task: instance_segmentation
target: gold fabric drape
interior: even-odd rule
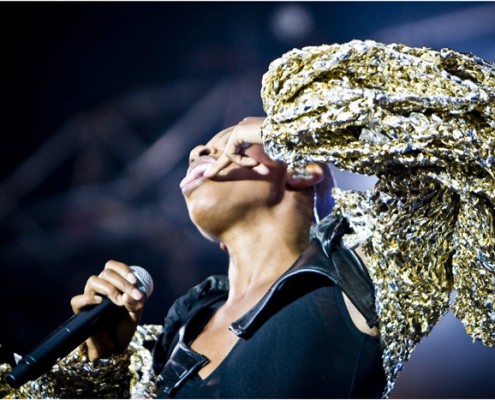
[[[347,239],[349,246],[363,245],[370,274],[375,285],[377,308],[384,351],[383,359],[388,381],[385,397],[389,393],[403,364],[422,337],[426,335],[450,307],[472,337],[490,346],[495,345],[495,172],[495,65],[470,54],[463,54],[447,49],[414,48],[403,45],[354,40],[348,43],[294,49],[272,63],[263,78],[262,96],[267,117],[262,129],[266,152],[273,158],[297,167],[309,162],[330,162],[339,168],[358,173],[377,176],[379,181],[373,190],[361,193],[334,191],[336,206],[333,211],[347,216],[356,232]],[[456,294],[453,304],[448,304],[453,290]]]

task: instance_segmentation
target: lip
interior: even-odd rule
[[[206,179],[203,175],[208,166],[212,164],[216,161],[214,158],[208,156],[204,156],[195,160],[190,166],[187,171],[186,175],[179,185],[183,194],[185,195],[189,193],[197,187]]]

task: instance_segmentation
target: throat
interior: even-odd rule
[[[239,314],[236,319],[240,317],[257,303],[268,291],[273,284],[291,267],[298,257],[299,253],[295,251],[291,252],[284,252],[282,250],[269,254],[263,258],[258,255],[258,259],[243,263],[238,262],[238,259],[231,257],[228,273],[229,279],[229,292],[228,299],[223,309],[228,314]],[[283,257],[279,257],[280,253],[283,253]]]
[[[253,308],[267,293],[271,287],[282,274],[287,271],[300,254],[296,251],[289,251],[280,247],[278,252],[263,255],[258,253],[254,259],[251,251],[249,262],[240,262],[248,259],[235,252],[229,247],[230,260],[229,269],[229,293],[227,299],[209,318],[195,338],[191,342],[191,349],[207,358],[209,362],[199,370],[198,374],[203,380],[211,375],[229,355],[239,341],[239,337],[228,328]]]

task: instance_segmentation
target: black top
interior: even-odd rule
[[[356,328],[349,315],[342,296],[343,289],[351,299],[365,299],[355,305],[363,310],[369,323],[377,320],[368,293],[373,288],[367,284],[369,277],[356,265],[357,259],[347,255],[343,256],[341,248],[334,243],[316,240],[299,259],[274,285],[267,295],[249,313],[231,325],[231,330],[239,336],[238,342],[217,368],[204,381],[197,373],[209,360],[189,347],[211,317],[226,299],[228,282],[222,277],[213,277],[192,290],[171,309],[165,323],[165,333],[155,351],[155,369],[160,375],[158,382],[158,397],[195,398],[314,398],[381,397],[385,383],[381,357],[380,339],[362,333]],[[332,258],[334,252],[339,255]]]

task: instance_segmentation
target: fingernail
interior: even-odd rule
[[[266,165],[262,164],[258,164],[257,166],[252,169],[262,175],[268,175],[270,171]]]
[[[142,299],[143,295],[138,289],[134,288],[131,293],[131,295],[134,299],[138,301]]]
[[[134,284],[138,281],[137,280],[134,274],[130,272],[126,276],[127,281],[132,284]]]

